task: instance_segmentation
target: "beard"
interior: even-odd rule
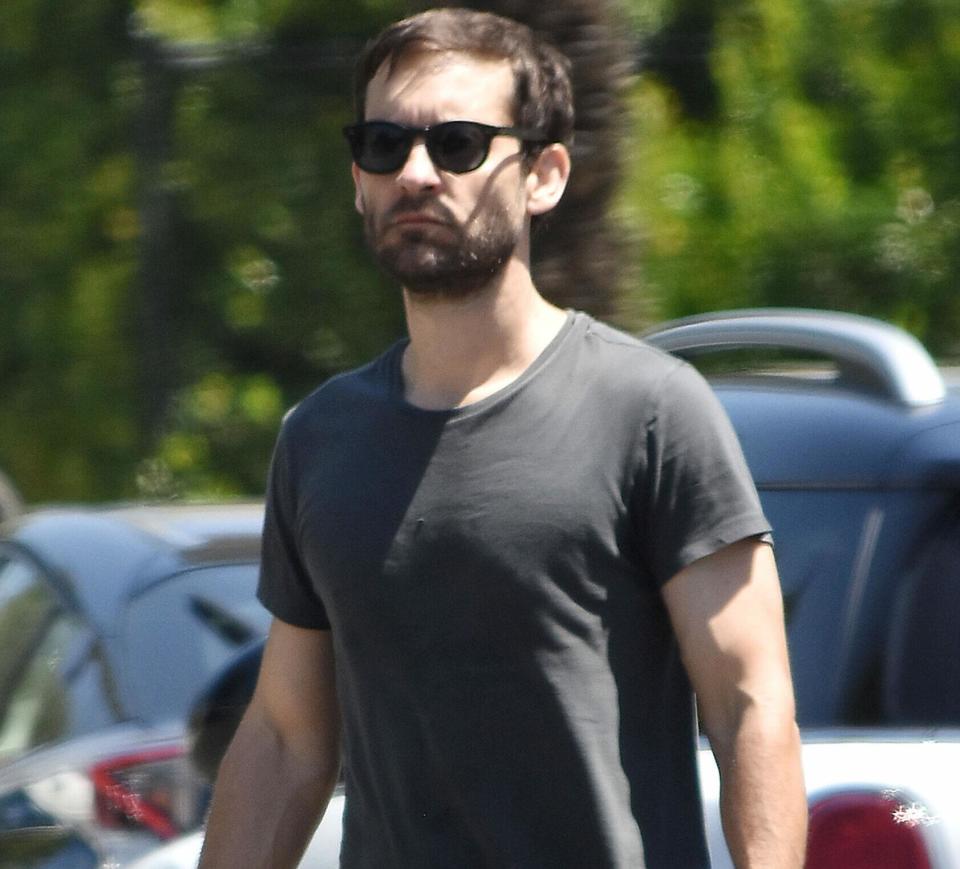
[[[482,291],[501,273],[515,250],[522,230],[512,220],[509,210],[499,203],[488,205],[479,211],[468,227],[458,225],[449,210],[435,201],[406,199],[397,203],[379,222],[368,211],[364,218],[366,240],[381,268],[413,295],[423,297],[464,298]],[[386,241],[383,227],[392,215],[404,212],[423,212],[440,221],[442,225],[395,227],[391,233],[392,238]]]

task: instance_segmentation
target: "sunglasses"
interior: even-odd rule
[[[493,126],[471,121],[449,121],[421,128],[409,127],[390,122],[374,120],[349,125],[342,130],[348,141],[354,162],[365,172],[380,174],[396,172],[404,166],[416,139],[423,136],[428,155],[437,168],[459,174],[470,172],[479,167],[487,158],[492,140],[499,135],[509,135],[527,142],[545,142],[546,138],[538,131],[523,128]]]

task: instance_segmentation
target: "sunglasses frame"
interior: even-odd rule
[[[388,121],[378,120],[367,120],[345,126],[342,131],[349,143],[353,160],[362,171],[372,174],[389,174],[400,170],[406,163],[417,138],[423,137],[428,154],[437,169],[457,174],[465,174],[479,168],[487,159],[493,139],[499,135],[513,136],[525,143],[546,143],[547,139],[540,130],[511,126],[496,126],[468,120],[451,120],[423,127],[412,127]],[[466,168],[450,168],[439,151],[440,143],[436,137],[446,129],[459,125],[465,125],[474,130],[478,130],[483,134],[482,147],[477,161]],[[376,127],[385,127],[392,131],[397,131],[403,146],[398,152],[397,163],[383,168],[372,169],[361,162],[364,131]]]

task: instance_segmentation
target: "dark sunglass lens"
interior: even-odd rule
[[[354,147],[354,157],[358,165],[367,172],[380,173],[395,171],[403,165],[411,146],[412,136],[409,132],[397,125],[382,123],[370,123],[359,127],[358,140]]]
[[[487,132],[482,126],[467,122],[447,122],[439,125],[430,131],[428,144],[431,157],[436,165],[443,169],[457,173],[469,172],[481,165],[488,153],[490,138]]]

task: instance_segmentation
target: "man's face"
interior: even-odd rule
[[[467,296],[487,286],[506,264],[526,231],[524,172],[519,140],[502,135],[493,139],[486,161],[472,172],[457,174],[435,167],[421,137],[416,140],[405,165],[386,176],[364,172],[354,165],[357,210],[363,215],[368,243],[382,267],[414,295]],[[461,54],[414,53],[403,58],[388,74],[386,64],[379,69],[367,88],[366,119],[389,121],[408,126],[423,127],[450,120],[470,120],[497,126],[512,126],[513,74],[508,61],[494,61]]]

